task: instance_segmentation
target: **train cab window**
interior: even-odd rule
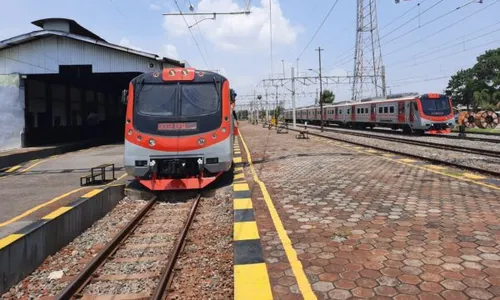
[[[381,114],[383,112],[383,108],[381,107],[378,108],[378,113]]]
[[[388,109],[390,109],[390,113],[394,113],[394,106],[392,106]]]

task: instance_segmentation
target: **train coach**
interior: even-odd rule
[[[336,124],[342,127],[355,128],[364,129],[362,128],[388,127],[394,130],[401,129],[405,132],[410,133],[417,133],[421,134],[425,132],[434,134],[439,133],[449,133],[455,125],[455,121],[453,111],[451,99],[446,95],[434,93],[426,93],[428,94],[417,95],[413,94],[409,95],[391,96],[387,98],[362,102],[338,104],[339,105],[327,105],[323,106],[323,119],[326,124]],[[296,109],[296,120],[302,123],[306,122],[314,124],[320,124],[321,119],[320,108],[316,106],[302,108]],[[292,121],[292,110],[288,109],[284,113],[285,120]]]
[[[234,94],[226,78],[217,73],[189,68],[166,68],[161,72],[144,73],[131,80],[129,88],[122,93],[122,100],[127,106],[126,114],[124,164],[127,174],[134,176],[143,185],[151,190],[201,189],[208,185],[223,173],[229,170],[232,165],[234,136],[235,130],[232,110],[234,102]]]

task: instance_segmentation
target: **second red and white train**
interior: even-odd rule
[[[395,130],[401,129],[405,132],[412,133],[449,133],[456,123],[455,122],[451,98],[443,94],[429,93],[427,94],[402,96],[396,97],[392,96],[387,99],[381,99],[362,102],[327,105],[323,106],[323,116],[324,124],[336,124],[342,127],[359,128],[389,127]],[[320,110],[319,106],[312,106],[296,109],[296,121],[302,123],[307,122],[311,124],[320,124],[321,120]],[[287,109],[284,113],[285,120],[289,122],[293,120],[292,109]]]

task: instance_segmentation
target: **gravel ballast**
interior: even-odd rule
[[[498,165],[500,165],[500,159],[492,157],[446,150],[431,148],[427,146],[421,146],[405,144],[401,142],[393,142],[385,140],[380,140],[375,138],[355,136],[336,132],[323,131],[322,135],[326,136],[330,136],[343,141],[359,143],[364,145],[377,147],[391,151],[395,150],[403,154],[416,155],[431,159],[438,159],[446,162],[460,165],[466,167],[474,167],[489,171],[498,172]],[[500,145],[496,145],[490,149],[493,150],[500,150]],[[445,144],[458,143],[462,141],[446,140],[450,142]],[[320,133],[320,130],[312,129],[312,133]]]
[[[187,241],[175,267],[176,272],[167,299],[233,299],[233,258],[232,235],[233,214],[231,192],[229,186],[217,190],[215,195],[211,197],[202,197],[199,207],[190,231],[187,236]]]
[[[60,292],[66,286],[73,276],[77,275],[85,266],[102,248],[107,243],[112,239],[119,229],[125,226],[146,203],[146,201],[140,200],[132,200],[125,198],[119,202],[115,208],[104,217],[95,223],[81,235],[76,238],[68,245],[52,256],[47,257],[40,267],[12,288],[6,293],[2,295],[2,299],[37,299],[46,296],[53,296]],[[57,279],[50,279],[57,275],[62,275],[62,277]]]

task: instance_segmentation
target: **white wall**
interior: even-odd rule
[[[21,147],[21,133],[24,128],[24,88],[20,86],[20,77],[17,73],[10,75],[0,75],[0,109],[1,113],[0,120],[0,151],[5,150],[19,148]]]

